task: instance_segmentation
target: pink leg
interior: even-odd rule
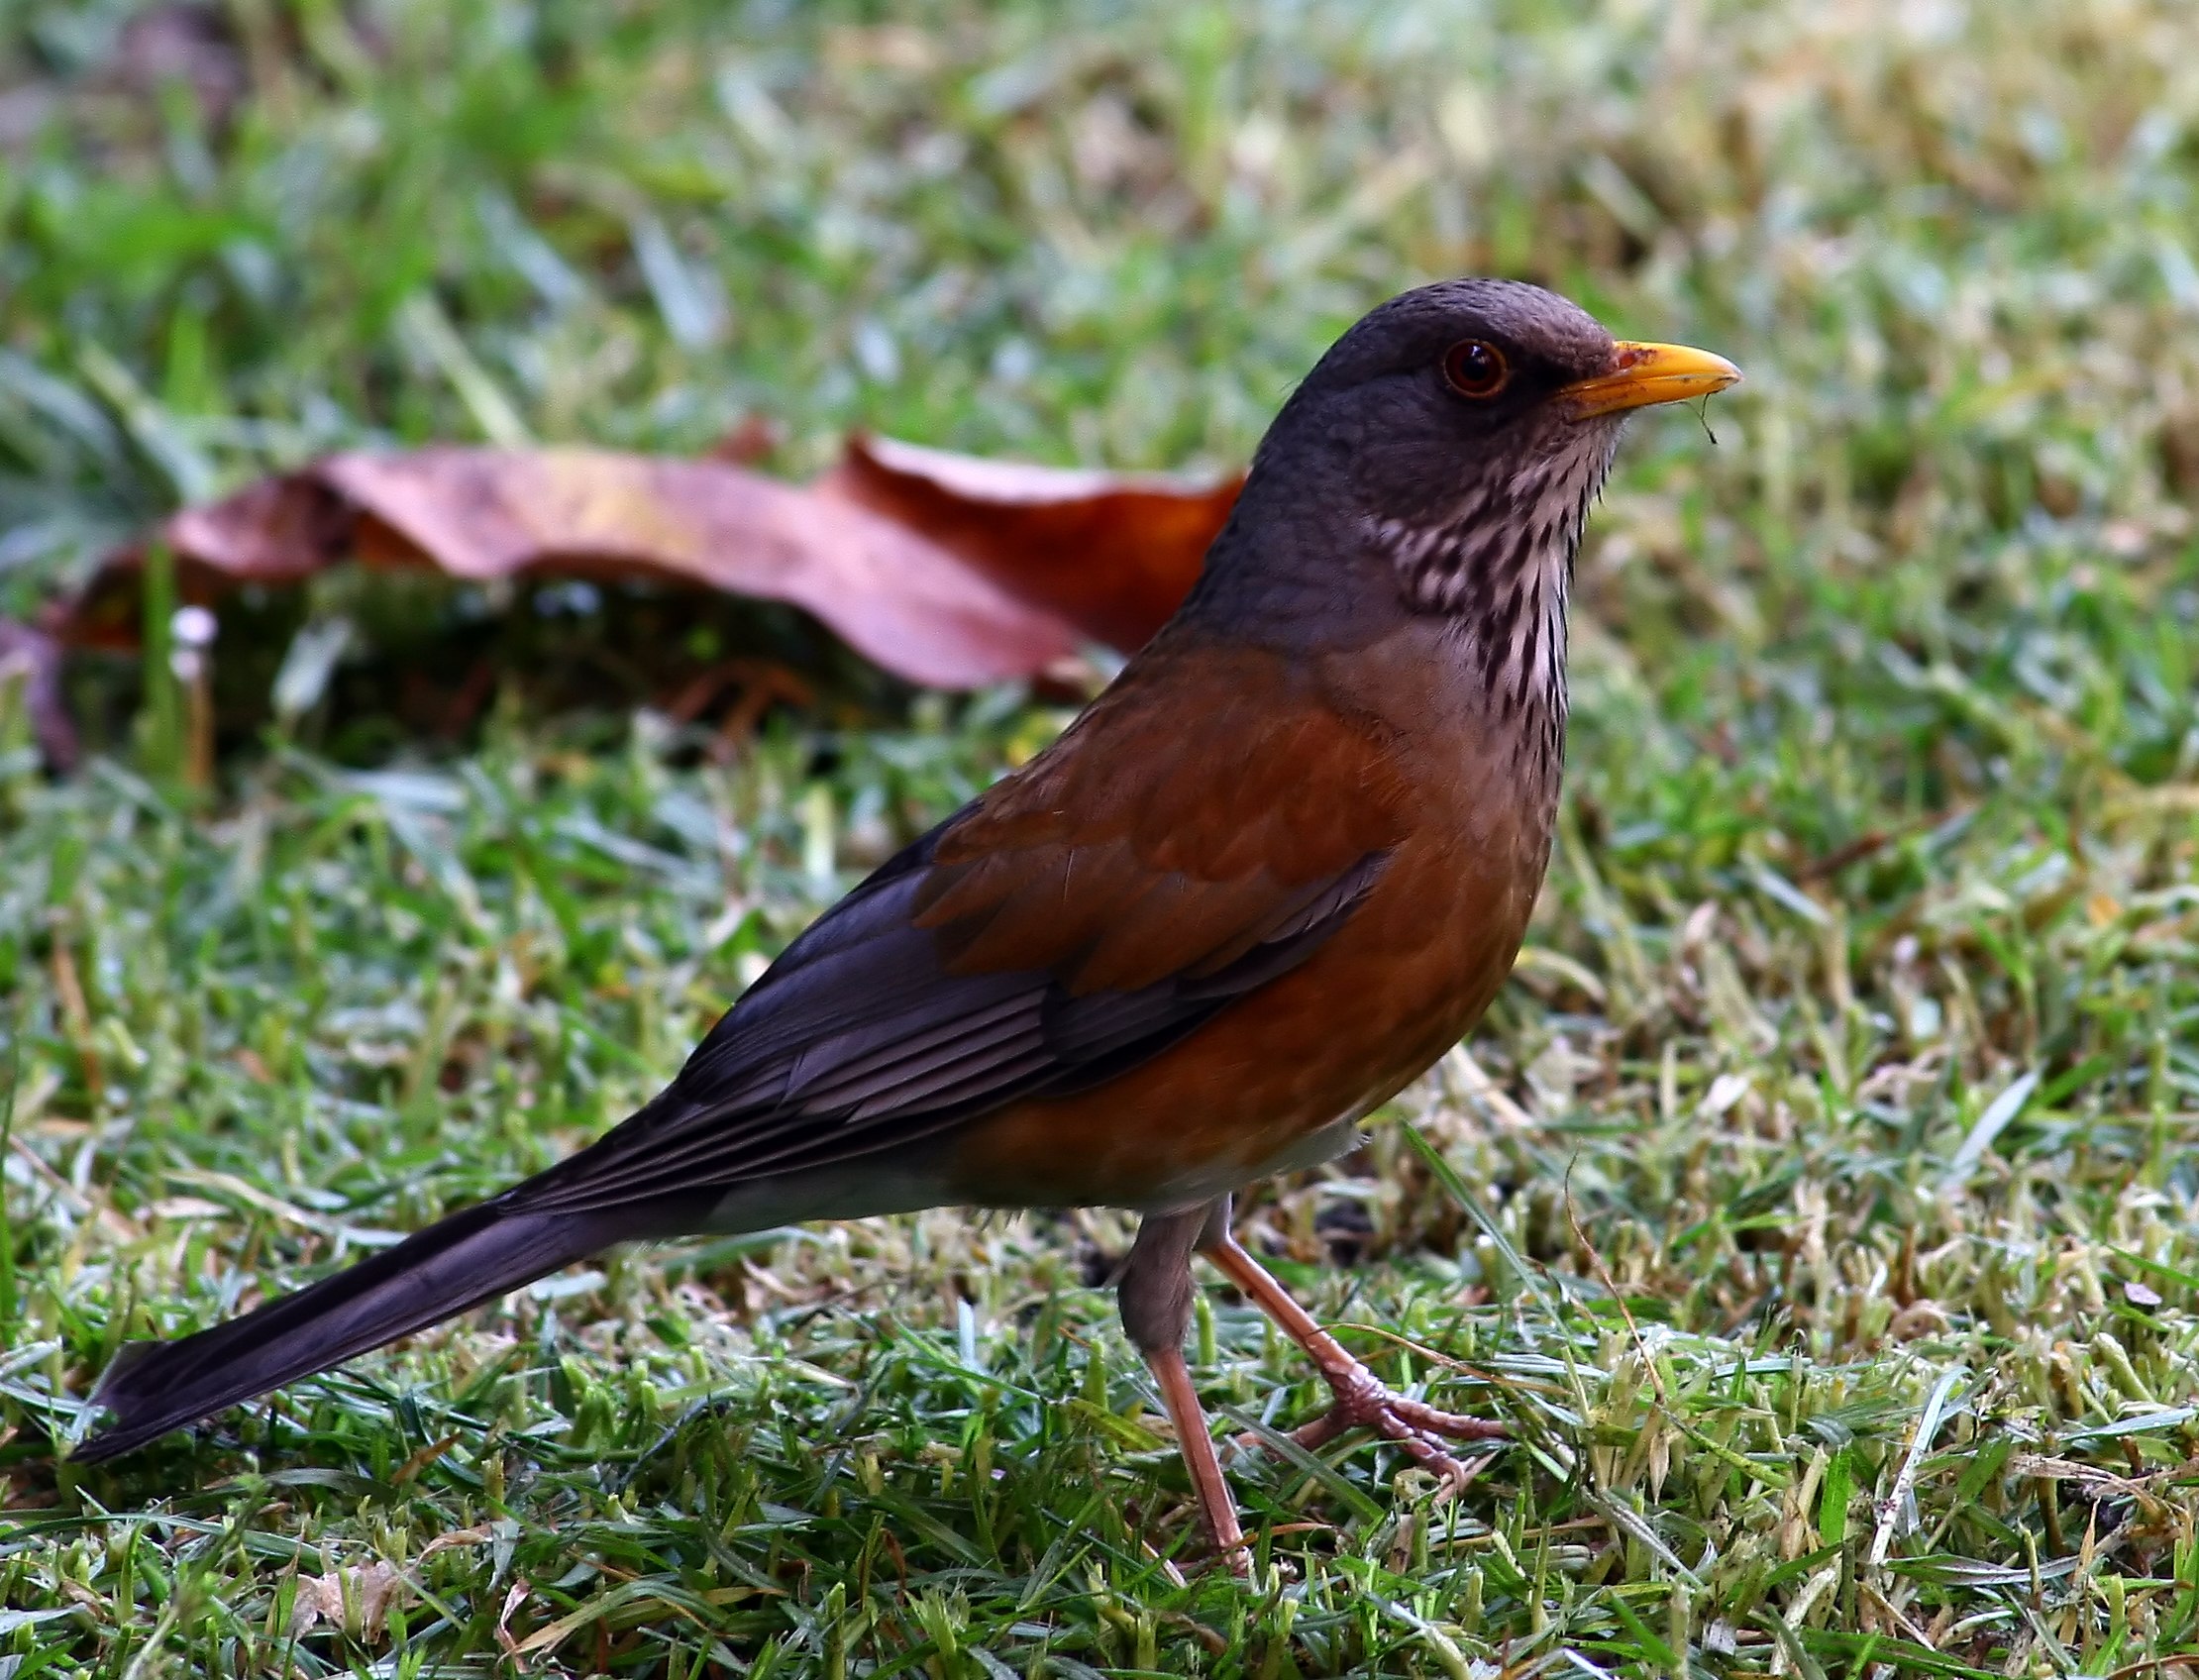
[[[1510,1433],[1502,1423],[1444,1412],[1391,1392],[1364,1363],[1353,1357],[1225,1230],[1203,1246],[1207,1258],[1309,1354],[1336,1397],[1329,1413],[1294,1432],[1298,1444],[1314,1449],[1353,1427],[1367,1426],[1394,1442],[1424,1467],[1462,1488],[1475,1472],[1445,1448],[1443,1441],[1501,1439]]]
[[[1146,1352],[1147,1361],[1157,1381],[1193,1484],[1212,1546],[1236,1569],[1242,1570],[1245,1538],[1204,1413],[1196,1394],[1185,1358],[1179,1348],[1168,1347]]]
[[[1227,1199],[1212,1205],[1147,1216],[1117,1278],[1118,1302],[1125,1328],[1152,1370],[1176,1434],[1209,1539],[1231,1569],[1246,1569],[1245,1537],[1181,1347],[1192,1314],[1194,1286],[1189,1258],[1205,1230],[1226,1228]]]

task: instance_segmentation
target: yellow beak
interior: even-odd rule
[[[1741,380],[1741,371],[1726,359],[1702,350],[1669,344],[1617,342],[1610,370],[1560,387],[1554,398],[1569,417],[1578,420],[1713,394]]]

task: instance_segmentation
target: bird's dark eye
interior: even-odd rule
[[[1459,395],[1476,400],[1487,400],[1500,392],[1509,380],[1510,370],[1506,358],[1497,347],[1485,341],[1473,340],[1454,344],[1444,355],[1442,368],[1447,384]]]

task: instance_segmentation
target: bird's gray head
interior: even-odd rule
[[[1609,469],[1621,424],[1631,408],[1719,390],[1739,376],[1724,360],[1676,347],[1620,343],[1592,316],[1560,296],[1526,283],[1461,278],[1405,292],[1369,313],[1325,354],[1273,426],[1260,454],[1313,472],[1394,567],[1397,585],[1414,611],[1504,614],[1504,597],[1535,565],[1569,560],[1592,502]]]
[[[1210,592],[1235,613],[1340,631],[1383,614],[1436,615],[1455,630],[1495,700],[1509,709],[1562,692],[1565,583],[1590,506],[1609,469],[1623,420],[1633,408],[1713,393],[1740,377],[1724,359],[1681,347],[1621,342],[1569,300],[1530,284],[1469,277],[1423,286],[1382,303],[1341,337],[1293,394],[1263,440],[1234,522],[1209,563]]]

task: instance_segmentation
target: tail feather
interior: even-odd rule
[[[142,1342],[123,1348],[91,1398],[115,1414],[115,1421],[78,1445],[71,1456],[87,1463],[112,1458],[177,1428],[304,1376],[312,1375],[503,1294],[607,1246],[624,1235],[601,1220],[511,1211],[492,1202],[468,1208],[338,1274],[215,1327],[173,1342]]]

